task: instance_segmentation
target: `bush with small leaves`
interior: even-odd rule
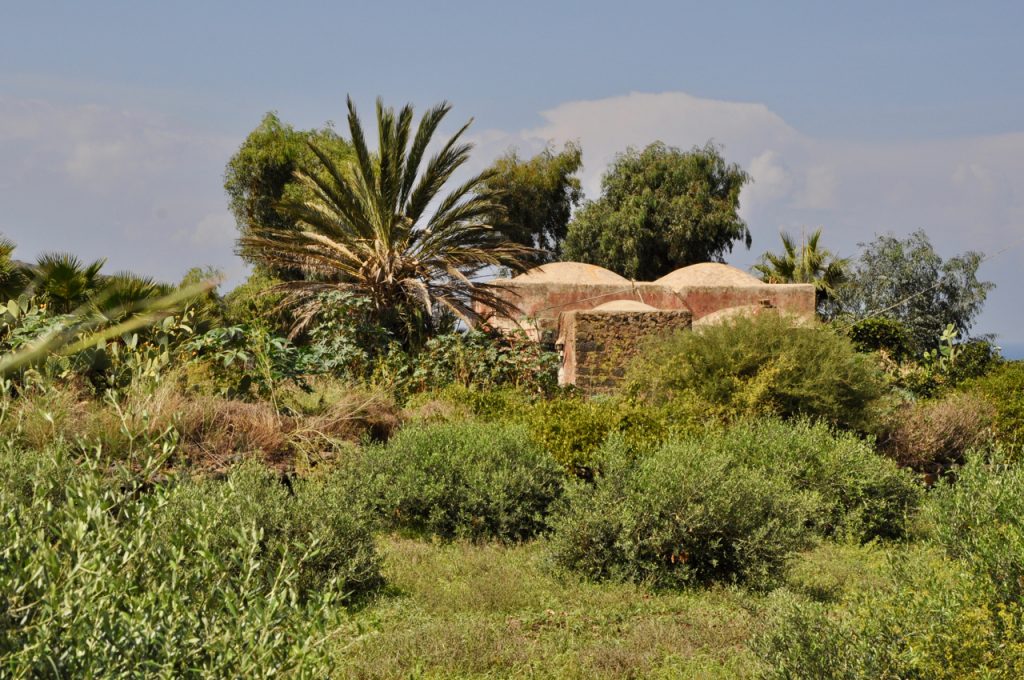
[[[702,403],[708,417],[724,419],[756,415],[773,415],[785,418],[805,416],[848,429],[871,431],[874,406],[883,389],[882,376],[872,357],[857,353],[848,339],[823,326],[794,323],[793,319],[778,315],[762,314],[704,328],[700,333],[684,332],[651,344],[627,373],[626,386],[629,393],[649,403],[660,405],[685,404],[689,413],[694,403]]]
[[[531,538],[546,530],[548,508],[561,492],[562,472],[558,465],[521,426],[499,423],[482,423],[470,420],[459,423],[412,424],[399,431],[386,445],[369,447],[364,454],[361,472],[372,503],[387,525],[446,537],[491,538],[513,541]]]
[[[784,480],[749,465],[727,451],[706,448],[695,442],[673,442],[646,456],[632,457],[621,437],[611,438],[601,452],[605,472],[592,484],[579,482],[569,486],[553,525],[552,549],[556,562],[589,578],[647,582],[657,586],[675,587],[714,582],[741,582],[757,588],[776,582],[788,557],[809,542],[808,521],[816,504],[812,493],[797,491]]]
[[[32,453],[7,447],[0,454],[4,477],[21,476],[22,484],[0,488],[0,677],[271,677],[325,677],[332,672],[323,643],[338,632],[327,627],[335,609],[350,594],[380,580],[371,536],[358,519],[350,519],[350,503],[340,498],[326,500],[309,489],[300,489],[294,499],[269,478],[250,469],[233,474],[227,482],[150,484],[126,471],[114,476],[96,457],[70,462],[61,450]],[[27,459],[12,464],[10,455]]]
[[[922,498],[922,487],[910,473],[874,451],[869,443],[853,434],[834,430],[823,424],[804,420],[790,422],[768,419],[743,422],[721,431],[708,434],[699,441],[700,448],[734,456],[742,464],[787,481],[797,490],[815,494],[816,508],[810,521],[815,530],[823,536],[841,535],[861,541],[904,538],[908,521]]]

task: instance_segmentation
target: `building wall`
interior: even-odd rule
[[[600,311],[575,311],[564,313],[560,321],[559,343],[563,349],[563,361],[560,382],[564,384],[574,384],[587,394],[595,394],[612,391],[621,381],[630,363],[649,339],[666,336],[676,331],[689,330],[692,326],[692,314],[684,310],[665,311]]]
[[[694,321],[725,308],[754,305],[773,307],[781,312],[811,318],[815,312],[815,292],[812,284],[766,284],[747,286],[710,286],[673,288],[663,284],[640,282],[625,285],[545,282],[540,283],[497,280],[493,283],[502,288],[501,297],[515,305],[519,313],[516,319],[498,319],[496,326],[526,324],[532,332],[540,334],[557,328],[559,316],[564,313],[591,309],[604,303],[619,300],[636,300],[661,310],[684,310],[692,312]]]

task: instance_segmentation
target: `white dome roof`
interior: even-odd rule
[[[590,311],[657,311],[657,308],[636,300],[613,300],[596,306]]]
[[[763,285],[761,281],[748,273],[727,264],[707,262],[692,265],[678,269],[660,278],[655,282],[672,288],[693,287],[735,287]]]
[[[575,262],[554,262],[537,267],[513,278],[512,281],[523,283],[564,283],[629,285],[629,281],[623,277],[609,270],[595,265]]]

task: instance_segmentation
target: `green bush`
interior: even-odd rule
[[[963,391],[984,396],[995,408],[995,425],[998,439],[1006,447],[1019,451],[1024,447],[1024,362],[1020,361],[1006,362],[992,371],[986,376],[966,381],[959,387]]]
[[[990,581],[1003,603],[1024,602],[1024,467],[988,460],[976,453],[957,473],[955,482],[948,482],[933,491],[929,515],[935,538],[953,558],[961,559]]]
[[[558,466],[521,426],[498,423],[482,423],[471,420],[459,423],[412,424],[399,431],[386,445],[369,448],[364,455],[362,470],[371,501],[389,526],[434,534],[444,537],[489,538],[520,540],[534,536],[546,529],[548,507],[560,493],[562,473]]]
[[[60,451],[32,454],[7,447],[0,455],[5,476],[21,475],[22,482],[13,490],[5,484],[0,492],[0,677],[267,677],[271,676],[324,677],[332,672],[322,643],[337,632],[327,630],[334,606],[352,590],[366,586],[378,579],[369,533],[348,519],[348,504],[338,498],[328,502],[304,489],[290,501],[253,470],[240,471],[223,485],[184,482],[150,487],[129,476],[113,477],[94,458],[70,463]],[[293,512],[300,514],[283,529],[272,526]],[[11,463],[12,454],[32,461]]]
[[[1024,468],[1000,462],[997,453],[987,458],[976,454],[958,471],[956,482],[946,481],[932,491],[927,505],[926,524],[938,548],[917,548],[894,560],[890,585],[860,592],[833,610],[808,604],[791,606],[759,642],[760,653],[772,666],[771,678],[1019,678],[1024,672]]]
[[[787,558],[809,540],[807,522],[816,502],[812,494],[797,491],[783,479],[747,465],[726,450],[707,448],[693,442],[671,443],[646,456],[632,457],[620,436],[611,438],[602,453],[605,471],[593,484],[579,483],[570,486],[553,524],[552,550],[557,563],[594,579],[628,580],[672,587],[716,581],[740,582],[763,587],[776,581]]]
[[[852,433],[834,432],[826,425],[805,420],[788,423],[773,419],[743,422],[719,432],[710,433],[693,446],[731,456],[739,463],[787,481],[794,489],[815,494],[815,510],[810,520],[816,531],[825,536],[840,534],[864,541],[876,538],[900,538],[905,535],[908,516],[914,511],[922,496],[921,486],[909,472],[901,469],[889,459],[875,453],[869,444]]]
[[[856,322],[846,330],[855,348],[861,352],[869,352],[882,351],[886,352],[890,358],[898,362],[910,357],[913,353],[913,342],[909,328],[898,320],[881,317],[870,317]]]
[[[415,391],[440,389],[450,385],[474,386],[481,389],[511,387],[539,394],[549,394],[557,388],[558,356],[520,334],[512,335],[471,330],[464,333],[450,333],[436,336],[427,341],[422,350],[416,354],[409,387]]]
[[[595,455],[610,434],[619,434],[634,454],[649,450],[660,444],[668,434],[665,414],[655,408],[637,405],[618,398],[589,399],[578,397],[565,397],[538,402],[522,417],[530,431],[552,456],[571,473],[584,478],[592,478],[597,466]]]
[[[356,489],[342,484],[327,484],[319,480],[294,479],[284,484],[279,476],[258,462],[250,462],[232,470],[224,480],[201,480],[177,486],[168,494],[166,512],[173,516],[188,517],[215,507],[219,509],[206,528],[208,539],[215,548],[231,550],[239,527],[252,527],[261,537],[262,577],[268,584],[297,549],[307,552],[295,565],[294,587],[298,598],[310,597],[335,583],[347,595],[357,595],[373,589],[381,583],[380,562],[374,546],[370,519],[359,512],[360,504]]]
[[[822,326],[795,325],[791,319],[777,315],[762,314],[752,317],[743,317],[696,332],[683,332],[651,345],[627,373],[626,385],[629,392],[653,404],[683,404],[689,412],[695,404],[703,405],[709,415],[728,419],[747,415],[808,416],[841,427],[867,431],[871,428],[871,408],[883,389],[881,374],[871,357],[857,353],[849,340]]]
[[[916,549],[903,559],[895,559],[892,586],[857,592],[850,600],[832,608],[814,603],[788,601],[754,645],[768,667],[763,677],[775,679],[811,678],[827,680],[874,680],[878,678],[924,678],[942,680],[1017,678],[1024,676],[1024,630],[1021,626],[1021,603],[1000,603],[993,600],[988,583],[949,561]]]

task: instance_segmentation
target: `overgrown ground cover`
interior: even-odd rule
[[[446,338],[387,380],[302,372],[302,352],[264,333],[185,330],[177,320],[93,354],[49,358],[7,376],[0,406],[0,552],[0,669],[8,676],[381,677],[1018,677],[1024,667],[1024,620],[1018,587],[1024,568],[1024,477],[1019,466],[1019,364],[993,361],[961,378],[935,364],[927,398],[907,392],[900,372],[826,327],[796,327],[768,318],[737,321],[705,335],[674,338],[650,355],[670,366],[652,383],[649,365],[637,364],[621,395],[588,400],[537,378],[549,359],[482,336]],[[821,372],[793,360],[811,351],[822,354]],[[844,392],[823,390],[839,376],[856,383]]]

